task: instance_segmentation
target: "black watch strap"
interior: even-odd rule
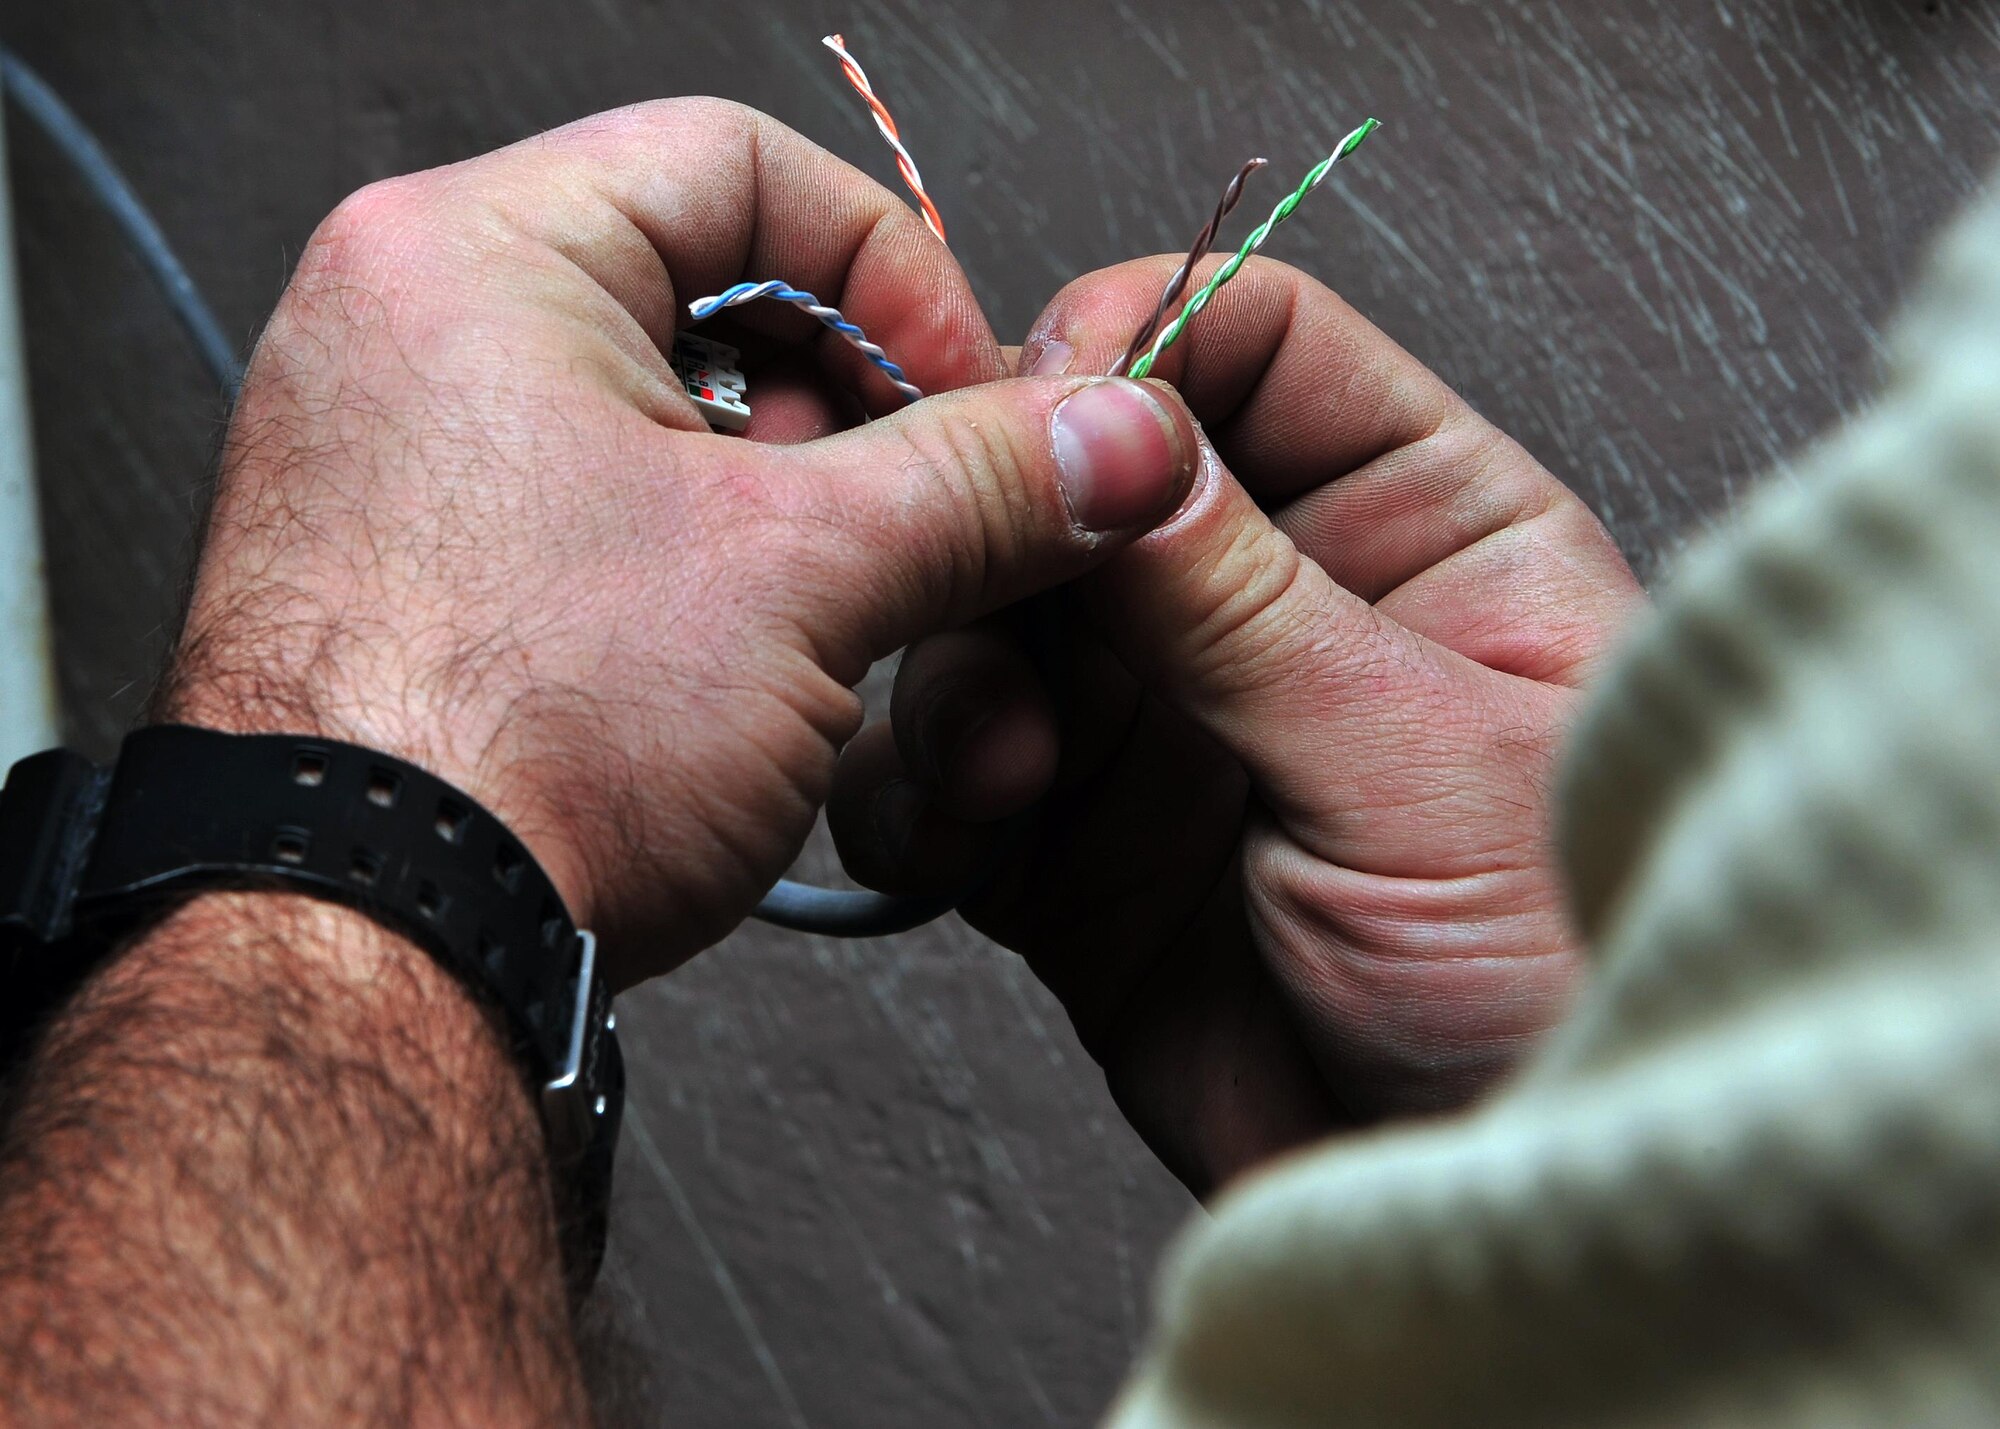
[[[463,792],[405,761],[349,744],[307,736],[230,734],[183,725],[158,725],[128,735],[115,765],[105,769],[70,750],[51,750],[17,762],[0,793],[0,966],[8,975],[5,1019],[15,1037],[73,988],[116,940],[192,894],[219,889],[277,889],[306,893],[353,907],[421,945],[499,1012],[536,1093],[563,1206],[573,1284],[586,1283],[601,1256],[612,1156],[623,1103],[624,1074],[608,992],[596,965],[594,937],[576,927],[547,874],[502,823]]]

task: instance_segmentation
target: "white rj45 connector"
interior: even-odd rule
[[[736,365],[739,351],[727,345],[683,331],[676,333],[670,361],[686,392],[711,426],[736,431],[745,429],[752,412],[745,398],[748,383]]]

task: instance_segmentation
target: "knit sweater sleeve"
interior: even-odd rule
[[[1877,406],[1769,486],[1731,533],[1694,557],[1608,679],[1574,739],[1565,792],[1565,847],[1576,915],[1597,954],[1575,1013],[1507,1090],[1463,1116],[1331,1143],[1292,1158],[1234,1191],[1178,1244],[1162,1277],[1153,1342],[1110,1420],[1116,1429],[1283,1429],[1307,1425],[1787,1425],[2000,1423],[2000,999],[2000,195],[1951,230],[1899,332],[1891,382]]]

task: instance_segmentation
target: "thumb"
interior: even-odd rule
[[[1495,749],[1482,725],[1495,714],[1475,666],[1383,616],[1332,578],[1278,529],[1209,450],[1194,494],[1174,519],[1122,553],[1087,584],[1091,610],[1116,654],[1153,690],[1204,729],[1245,766],[1266,806],[1315,852],[1352,862],[1419,876],[1481,836],[1487,818],[1518,819],[1518,807],[1481,808],[1481,790],[1512,785],[1486,769]]]
[[[1174,512],[1191,487],[1201,451],[1194,423],[1176,395],[1163,386],[1120,379],[1051,377],[1008,380],[934,397],[858,429],[795,447],[766,450],[791,469],[776,475],[814,532],[815,594],[809,616],[816,640],[855,644],[870,659],[1075,577]]]

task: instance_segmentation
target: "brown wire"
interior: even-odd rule
[[[1175,305],[1185,293],[1196,265],[1209,253],[1222,223],[1240,201],[1247,179],[1269,161],[1257,156],[1246,162],[1228,184],[1213,214],[1196,236],[1183,263],[1166,284],[1155,310],[1135,335],[1126,351],[1111,368],[1108,375],[1121,376],[1150,345]]]

